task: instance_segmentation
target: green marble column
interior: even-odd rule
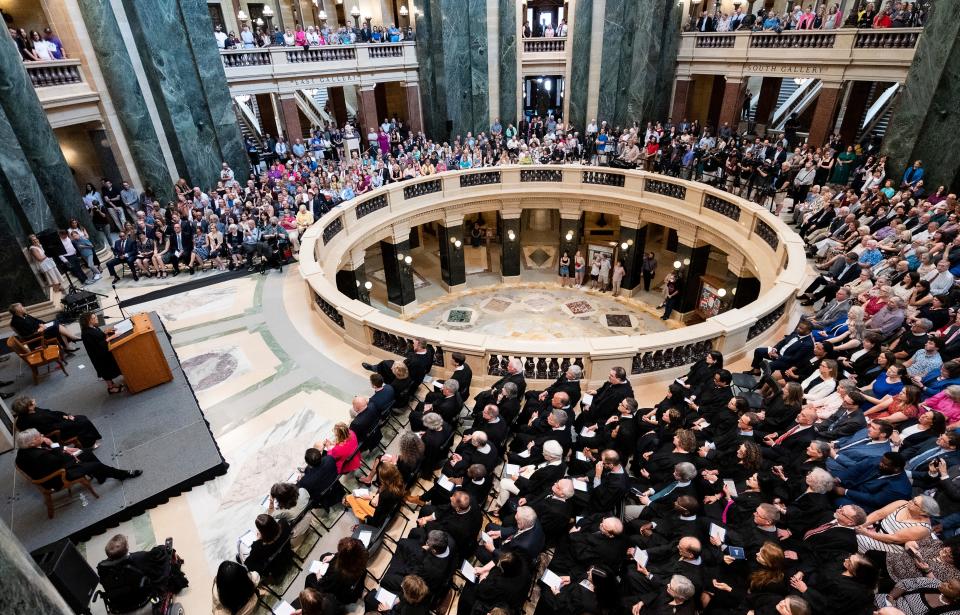
[[[469,10],[469,38],[471,98],[472,102],[469,119],[465,123],[475,135],[482,131],[488,131],[493,119],[489,117],[489,81],[487,15],[486,0],[466,0],[466,4]]]
[[[4,612],[21,614],[34,613],[48,615],[71,615],[73,612],[41,571],[5,522],[0,521],[0,590],[3,596]]]
[[[27,246],[27,235],[32,231],[21,217],[24,210],[22,199],[18,198],[18,192],[12,188],[5,173],[0,172],[0,305],[7,306],[15,302],[20,302],[26,305],[36,304],[48,299],[45,289],[29,266],[24,250]]]
[[[960,64],[960,2],[937,2],[932,8],[919,42],[905,85],[893,110],[892,119],[884,137],[883,152],[889,156],[886,174],[898,183],[907,166],[917,159],[922,160],[925,171],[924,183],[929,191],[941,184],[956,188],[960,182],[960,158],[956,155],[953,139],[960,131],[960,120],[955,101],[960,91],[956,77],[957,68]]]
[[[438,234],[441,268],[441,276],[444,283],[449,287],[455,287],[465,284],[464,229],[463,224],[452,225],[448,227],[439,224],[438,229]],[[461,242],[459,247],[450,241],[452,240]]]
[[[618,258],[624,262],[625,274],[621,284],[622,289],[632,290],[640,286],[642,281],[642,264],[647,232],[647,226],[632,228],[621,223],[619,239],[621,243],[628,243],[627,249],[620,248]]]
[[[690,263],[684,267],[680,301],[677,311],[685,313],[692,311],[696,308],[700,286],[700,278],[706,273],[711,246],[703,245],[695,248],[690,248],[686,246],[680,246],[679,254],[689,254]],[[679,260],[686,260],[681,258],[678,253]]]
[[[569,109],[567,122],[582,132],[591,118],[586,118],[587,98],[587,93],[591,67],[590,58],[591,36],[593,17],[593,0],[578,0],[575,11],[574,27],[575,31],[568,31],[568,45],[572,39],[573,53],[571,62],[570,83],[566,91],[569,102]],[[504,86],[501,81],[501,91]]]
[[[443,54],[436,51],[443,49],[443,36],[441,0],[422,0],[420,8],[423,13],[416,17],[416,47],[424,126],[425,133],[435,140],[446,140],[451,132],[447,127],[447,91],[444,73],[444,63]]]
[[[56,137],[38,98],[13,40],[5,36],[0,45],[0,108],[6,115],[4,122],[8,124],[12,132],[13,140],[3,140],[5,148],[15,142],[22,151],[23,157],[41,192],[49,211],[44,211],[35,193],[24,203],[38,210],[25,212],[28,219],[43,223],[44,228],[55,225],[66,227],[70,218],[76,217],[88,227],[93,228],[84,208],[79,191],[70,169],[65,160]],[[27,169],[18,169],[14,175],[22,179],[27,173]],[[18,190],[20,185],[15,181],[10,187]]]
[[[508,124],[517,125],[518,80],[517,69],[517,28],[516,19],[517,3],[513,0],[499,0],[498,12],[499,26],[499,58],[500,70],[499,79],[500,119],[505,129]],[[589,2],[593,0],[583,0]]]
[[[55,227],[57,223],[47,203],[45,195],[32,171],[29,162],[5,113],[0,107],[0,142],[5,144],[0,150],[0,175],[4,184],[9,190],[8,198],[0,210],[0,217],[5,218],[10,230],[24,242],[28,234]]]
[[[399,254],[405,257],[409,256],[410,248],[410,242],[405,240],[395,243],[384,241],[380,242],[386,284],[388,292],[388,301],[392,306],[403,307],[416,301],[416,297],[412,272],[412,266],[403,263],[397,258]]]
[[[151,187],[162,203],[175,200],[173,185],[178,178],[170,176],[156,132],[148,111],[144,97],[134,73],[134,69],[110,3],[99,0],[77,0],[99,65],[135,165],[145,187]]]
[[[501,243],[501,274],[503,278],[520,276],[521,270],[520,227],[520,217],[514,218],[501,218],[501,231],[500,235]],[[511,232],[513,233],[513,238],[509,237]]]

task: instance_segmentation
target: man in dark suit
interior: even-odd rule
[[[469,365],[467,364],[465,354],[458,352],[451,353],[451,358],[454,364],[454,369],[451,375],[451,379],[456,380],[459,384],[459,391],[462,399],[468,398],[472,382],[472,371]]]
[[[498,451],[502,451],[509,431],[509,425],[500,416],[499,408],[493,404],[488,404],[482,411],[480,422],[475,422],[473,426],[465,432],[464,438],[469,439],[470,434],[479,431],[485,432],[488,437],[488,441],[497,448]]]
[[[805,450],[815,438],[817,433],[813,426],[817,419],[816,410],[811,407],[804,407],[797,416],[795,425],[782,434],[774,432],[764,437],[764,444],[767,446],[762,449],[763,456],[777,463],[788,463],[793,460],[805,458]]]
[[[432,530],[427,535],[425,543],[415,538],[406,537],[398,542],[396,552],[381,582],[380,586],[395,594],[400,594],[402,581],[408,575],[417,575],[425,582],[429,589],[430,600],[442,594],[447,590],[450,579],[460,563],[456,555],[456,546],[448,535],[440,530]],[[375,591],[370,591],[365,598],[366,610],[376,612],[378,608]]]
[[[849,395],[854,403],[843,402],[839,410],[826,420],[815,425],[818,439],[832,441],[852,435],[862,428],[866,426],[866,420],[860,407],[855,398],[863,399],[857,390],[855,383],[845,380],[838,384],[838,389],[841,393]]]
[[[760,347],[755,350],[751,367],[754,375],[760,375],[763,361],[769,359],[771,363],[770,367],[771,371],[783,371],[798,364],[813,354],[814,341],[811,333],[812,327],[809,321],[801,319],[797,324],[795,330],[784,338],[773,347]]]
[[[508,457],[509,463],[520,465],[538,465],[544,461],[543,450],[544,444],[549,441],[555,441],[562,448],[564,456],[569,450],[573,440],[567,423],[568,419],[566,411],[554,409],[549,413],[546,423],[546,429],[532,438],[528,443],[525,450],[518,453],[510,453]]]
[[[705,33],[714,32],[716,28],[713,18],[707,11],[703,11],[696,24],[696,31]]]
[[[431,531],[440,530],[450,536],[455,547],[459,559],[468,556],[476,543],[483,521],[483,515],[480,505],[473,503],[470,495],[464,491],[456,490],[449,497],[449,502],[436,506],[429,505],[422,508],[417,522],[418,527],[410,530],[409,537],[422,539]]]
[[[139,280],[135,265],[137,257],[137,245],[134,237],[128,237],[126,232],[121,231],[118,238],[114,243],[112,248],[114,257],[106,263],[106,267],[113,278],[114,283],[120,281],[120,277],[116,273],[116,266],[122,264],[127,264],[131,272],[134,282]]]
[[[589,493],[586,511],[590,513],[610,513],[616,510],[623,500],[629,489],[629,479],[621,464],[619,455],[612,448],[603,451],[592,475],[587,477]]]
[[[408,369],[411,382],[419,384],[432,368],[434,359],[434,352],[427,347],[426,339],[421,338],[413,339],[411,351],[407,352],[404,361]],[[384,360],[376,364],[362,363],[364,369],[380,374],[388,382],[394,378],[391,370],[394,360]]]
[[[468,436],[464,436],[445,466],[443,472],[447,476],[453,478],[459,478],[464,476],[471,465],[479,464],[485,467],[490,474],[500,461],[500,456],[495,446],[489,443],[487,434],[481,430]]]
[[[582,411],[576,420],[575,424],[578,430],[586,425],[602,424],[610,417],[617,413],[617,409],[621,401],[628,397],[634,397],[633,389],[627,378],[626,370],[622,367],[618,366],[610,369],[607,380],[599,389],[588,391],[587,394],[593,396],[588,405],[581,404]]]
[[[61,469],[65,470],[66,479],[71,480],[86,476],[93,477],[102,485],[109,477],[122,481],[142,475],[142,470],[125,471],[102,463],[91,452],[69,447],[60,447],[41,435],[36,429],[28,429],[17,434],[17,443],[16,466],[33,480],[44,478]],[[59,478],[55,478],[42,485],[49,488],[58,488],[62,486]]]
[[[387,411],[391,408],[395,398],[395,392],[392,386],[384,383],[383,377],[380,374],[374,373],[370,375],[370,382],[374,392],[368,399],[368,405],[374,407],[378,415],[382,418]]]
[[[948,466],[956,466],[960,463],[960,434],[955,430],[940,434],[932,445],[920,451],[906,461],[905,469],[911,477],[927,473],[931,464],[942,459],[946,461]]]
[[[800,536],[792,536],[783,543],[786,548],[785,554],[788,559],[799,560],[801,566],[810,571],[837,563],[858,550],[856,528],[866,521],[866,513],[861,507],[851,504],[843,504],[837,508],[833,515],[833,519],[809,530]]]
[[[318,449],[312,447],[307,449],[304,456],[306,465],[300,478],[297,482],[297,487],[306,489],[310,495],[311,501],[316,502],[320,505],[324,505],[323,498],[330,493],[330,488],[337,482],[338,476],[336,461],[332,456],[326,455]],[[338,493],[330,496],[331,500],[338,501],[342,496],[342,488]]]
[[[862,268],[858,262],[859,257],[856,252],[848,252],[843,259],[837,259],[826,272],[818,276],[807,288],[803,294],[797,297],[802,300],[802,305],[811,305],[823,298],[835,294],[837,289],[853,281],[859,277]]]
[[[517,399],[522,399],[526,389],[526,384],[523,369],[523,362],[519,357],[515,357],[509,360],[507,368],[507,373],[497,381],[488,390],[482,391],[475,396],[475,410],[478,406],[482,411],[483,407],[489,403],[495,403],[503,387],[507,382],[511,382],[516,385],[517,389],[516,395]]]
[[[607,565],[611,562],[621,561],[628,545],[623,534],[623,524],[616,516],[599,519],[599,515],[582,518],[558,544],[549,568],[558,575],[579,578],[593,565]]]
[[[411,431],[423,431],[422,419],[424,414],[430,412],[435,412],[441,415],[445,421],[451,424],[457,424],[462,403],[459,394],[459,382],[452,379],[445,381],[440,390],[428,393],[423,403],[415,410],[411,412],[409,418]]]
[[[351,414],[353,418],[349,426],[350,430],[355,434],[360,442],[361,447],[368,446],[379,440],[379,431],[378,427],[380,418],[376,407],[369,405],[368,398],[361,396],[357,396],[352,401]]]
[[[188,222],[174,223],[173,230],[170,239],[171,263],[173,270],[173,275],[178,275],[180,270],[180,262],[189,263],[194,246],[194,234],[192,231],[192,225],[185,227]]]
[[[570,501],[576,492],[571,479],[565,478],[556,481],[548,492],[532,498],[522,498],[517,502],[521,506],[528,506],[535,511],[542,527],[547,540],[551,543],[568,532],[573,513]],[[514,516],[508,516],[503,519],[505,525],[509,525],[507,519],[513,520]]]
[[[507,550],[515,551],[524,556],[530,564],[536,561],[545,546],[545,534],[534,509],[527,506],[521,506],[514,515],[515,521],[511,526],[500,526],[496,524],[488,524],[485,532],[489,540],[484,537],[482,542],[476,551],[476,556],[479,561],[485,564],[498,560],[501,553]]]
[[[553,397],[556,392],[561,392],[567,393],[571,406],[576,406],[581,397],[581,385],[582,369],[577,365],[571,364],[565,372],[558,377],[556,381],[543,391],[527,391],[525,395],[525,408],[520,418],[520,422],[527,422],[533,413],[543,408]]]
[[[904,470],[905,460],[899,453],[887,452],[879,460],[867,459],[842,469],[834,474],[840,484],[834,488],[834,492],[838,497],[835,502],[838,505],[854,504],[862,507],[868,512],[881,508],[887,504],[902,499],[909,499],[912,493],[911,483]]]

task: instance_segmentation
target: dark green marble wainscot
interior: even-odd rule
[[[516,0],[499,0],[499,47],[498,51],[500,72],[499,77],[499,102],[501,123],[505,129],[510,124],[517,125],[518,89],[517,60],[517,5]],[[581,0],[589,3],[593,0]]]
[[[571,31],[567,44],[573,44],[570,83],[566,91],[569,98],[569,109],[567,122],[582,132],[591,118],[586,118],[587,108],[587,93],[591,67],[590,55],[594,5],[593,0],[579,0],[576,5],[574,24],[576,35]]]
[[[951,191],[960,188],[960,160],[955,151],[954,140],[960,129],[960,115],[957,108],[957,99],[960,94],[960,2],[937,2],[932,8],[919,42],[905,85],[894,108],[884,140],[883,152],[889,155],[887,175],[899,180],[908,165],[917,159],[922,160],[925,171],[925,185],[930,192],[940,185],[947,185]]]
[[[150,186],[162,203],[174,200],[173,184],[177,178],[171,177],[141,89],[135,75],[128,49],[123,42],[118,24],[110,4],[101,0],[77,0],[92,43],[96,57],[135,165],[145,187]]]

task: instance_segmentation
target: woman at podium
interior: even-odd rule
[[[124,389],[124,384],[115,384],[114,379],[121,375],[121,371],[108,346],[107,336],[112,330],[105,332],[98,327],[96,314],[88,312],[81,315],[79,321],[81,328],[81,340],[98,376],[106,382],[108,394],[120,393]]]

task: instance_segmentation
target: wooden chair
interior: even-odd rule
[[[72,480],[67,478],[65,469],[60,469],[45,477],[35,480],[25,473],[21,469],[17,468],[23,477],[30,482],[40,491],[44,498],[49,519],[54,519],[54,503],[53,498],[54,494],[66,490],[69,495],[72,495],[72,486],[79,484],[92,494],[95,498],[100,498],[93,488],[88,478],[82,476]],[[46,483],[55,479],[60,479],[60,486],[55,489],[44,485]]]
[[[41,334],[33,338],[22,340],[16,336],[10,336],[7,340],[7,347],[19,356],[31,369],[35,386],[39,383],[39,368],[47,365],[47,373],[50,374],[50,364],[56,363],[65,376],[69,376],[65,368],[65,362],[62,349],[56,342],[51,342]],[[38,341],[36,348],[30,346]]]

